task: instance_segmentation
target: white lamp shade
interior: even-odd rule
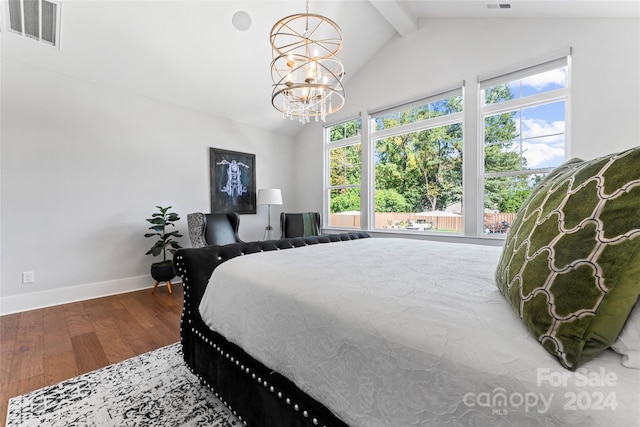
[[[259,189],[257,197],[257,204],[262,205],[282,205],[282,197],[280,189]]]

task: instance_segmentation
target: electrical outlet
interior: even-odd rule
[[[27,271],[22,273],[22,283],[24,284],[33,283],[35,280],[35,276],[33,271]]]

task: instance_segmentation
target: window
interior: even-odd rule
[[[325,128],[325,135],[328,171],[328,222],[328,226],[360,228],[360,220],[362,167],[361,120],[356,119]]]
[[[403,106],[392,108],[372,115],[371,138],[374,155],[375,208],[374,229],[402,229],[414,231],[462,232],[461,206],[462,202],[463,116],[463,105],[462,88],[451,92],[445,93]]]
[[[566,57],[530,68],[480,82],[480,114],[483,126],[483,151],[484,167],[481,193],[484,201],[483,230],[485,234],[503,233],[507,231],[516,213],[535,185],[550,171],[564,162],[566,150],[566,113],[568,97],[568,58]]]
[[[477,91],[465,92],[464,82],[454,89],[390,107],[361,113],[367,117],[363,125],[359,118],[325,127],[325,226],[339,228],[361,228],[370,231],[440,236],[446,240],[457,237],[504,237],[518,211],[535,186],[552,170],[566,160],[568,138],[570,53],[568,48],[564,56],[554,55],[551,60],[512,72],[479,79]]]

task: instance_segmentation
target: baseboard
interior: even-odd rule
[[[100,282],[36,292],[0,297],[0,316],[20,312],[74,302],[102,297],[144,289],[152,289],[155,282],[150,275],[146,275],[109,281]],[[182,283],[177,277],[172,283]]]

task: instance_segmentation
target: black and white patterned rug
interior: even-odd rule
[[[223,427],[243,425],[214,395],[207,387],[201,385],[183,362],[180,343],[176,343],[104,368],[10,399],[6,426],[83,426],[202,426]]]

